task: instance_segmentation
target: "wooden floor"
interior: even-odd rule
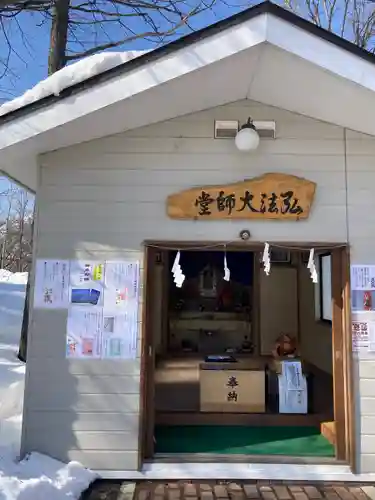
[[[289,415],[267,412],[262,414],[208,413],[200,413],[199,383],[199,364],[202,360],[198,358],[180,358],[178,359],[165,359],[158,362],[155,374],[155,404],[156,408],[155,423],[161,425],[210,425],[214,424],[227,425],[272,426],[316,426],[320,427],[321,423],[333,419],[332,377],[314,367],[309,366],[309,370],[313,375],[313,391],[312,412],[307,415]]]

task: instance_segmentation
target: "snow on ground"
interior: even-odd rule
[[[146,51],[127,51],[125,52],[104,52],[87,57],[65,67],[42,81],[19,97],[5,103],[0,108],[0,116],[1,116],[51,95],[59,95],[61,91],[76,84],[84,81],[96,75],[118,66],[145,53]]]
[[[25,366],[17,357],[27,279],[27,273],[11,273],[0,269],[0,500],[55,500],[78,499],[80,495],[96,477],[94,473],[85,469],[79,464],[75,462],[65,464],[34,452],[20,462],[18,460],[20,449],[23,403]]]

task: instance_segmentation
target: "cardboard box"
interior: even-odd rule
[[[265,372],[264,368],[251,370],[247,369],[243,370],[230,367],[226,369],[225,365],[219,369],[215,363],[216,369],[200,369],[200,411],[205,412],[252,413],[261,413],[265,412]]]

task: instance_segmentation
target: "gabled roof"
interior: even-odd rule
[[[50,96],[6,115],[0,121],[0,168],[29,186],[36,186],[36,161],[30,168],[30,161],[40,153],[128,130],[243,99],[250,99],[375,136],[375,56],[346,41],[271,3],[265,2],[232,17],[189,35],[64,90],[59,96]]]
[[[211,25],[187,35],[158,48],[130,60],[122,64],[105,71],[65,89],[57,96],[51,95],[15,110],[0,117],[0,125],[6,122],[43,106],[52,104],[57,101],[83,91],[92,86],[97,85],[122,74],[131,71],[180,49],[186,47],[238,24],[248,21],[261,14],[270,14],[329,42],[375,65],[375,55],[343,38],[312,23],[288,10],[277,5],[267,0],[261,3]]]

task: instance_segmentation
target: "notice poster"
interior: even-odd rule
[[[375,310],[375,266],[363,265],[355,265],[351,267],[352,311],[356,312],[365,311],[371,311]]]
[[[139,273],[140,267],[138,261],[123,261],[113,262],[108,261],[105,266],[104,305],[103,346],[102,353],[103,358],[110,359],[134,359],[137,353],[139,292]]]
[[[127,312],[110,315],[112,314],[104,314],[103,320],[102,343],[102,359],[135,359],[136,355],[137,341],[137,331],[133,327],[133,320],[132,315]]]
[[[102,341],[103,314],[100,309],[89,309],[85,307],[71,307],[69,310],[67,326],[67,350],[66,355],[70,358],[76,358],[97,359],[101,357]]]
[[[110,310],[125,310],[131,302],[138,299],[139,266],[138,262],[113,262],[107,261],[105,265],[105,281],[104,308]]]
[[[67,356],[84,359],[135,359],[137,352],[138,326],[139,268],[139,261],[107,262],[103,263],[90,261],[72,261],[70,268],[70,302],[67,329]]]
[[[104,284],[104,279],[105,267],[104,263],[91,261],[71,261],[70,270],[70,303],[75,306],[103,306]]]
[[[34,295],[34,308],[57,309],[67,308],[69,301],[69,260],[50,260],[37,260],[36,265]]]
[[[369,348],[369,333],[370,327],[369,322],[364,320],[362,321],[355,320],[357,321],[352,321],[352,346],[353,352],[357,352],[361,350],[361,348]]]
[[[351,284],[352,290],[375,290],[375,266],[363,265],[352,265],[351,268]]]

